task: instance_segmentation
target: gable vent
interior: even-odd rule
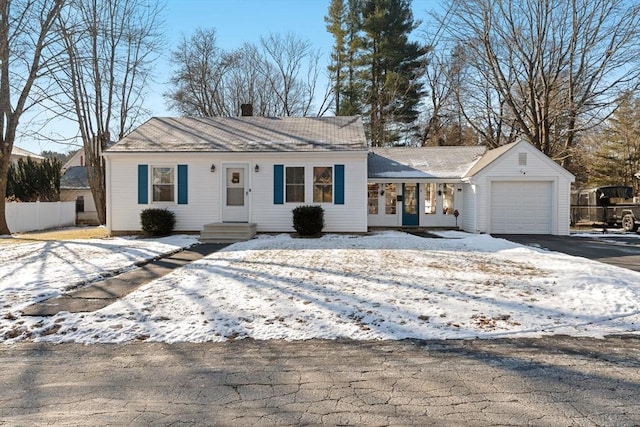
[[[527,153],[525,152],[521,153],[519,153],[519,166],[526,166],[527,164]]]

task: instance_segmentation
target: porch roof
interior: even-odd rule
[[[483,155],[487,151],[485,146],[456,146],[454,147],[428,147],[372,148],[368,157],[368,179],[461,179],[465,174]]]
[[[104,153],[133,152],[290,152],[367,151],[367,145],[362,123],[360,117],[265,117],[252,116],[248,117],[154,117],[136,129]]]

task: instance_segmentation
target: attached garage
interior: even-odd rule
[[[553,212],[553,182],[547,181],[492,181],[491,186],[491,201],[490,205],[491,217],[490,229],[492,233],[499,234],[552,234]]]
[[[490,150],[480,146],[468,147],[373,148],[368,157],[368,227],[455,227],[471,233],[568,235],[570,223],[570,189],[574,176],[526,141],[519,141]]]
[[[463,178],[465,199],[465,205],[475,209],[461,213],[468,215],[463,222],[463,229],[469,232],[499,234],[535,234],[568,235],[570,230],[570,191],[574,176],[569,172],[530,144],[524,141],[519,141],[486,152],[484,156],[468,170]]]

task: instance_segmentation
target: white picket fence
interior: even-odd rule
[[[13,233],[48,229],[75,225],[76,215],[75,208],[76,204],[73,200],[72,202],[5,202],[5,214],[9,230]]]

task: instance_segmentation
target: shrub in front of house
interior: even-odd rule
[[[307,237],[315,236],[319,235],[324,227],[324,209],[320,206],[299,206],[293,210],[293,227],[299,235]]]
[[[167,209],[153,208],[142,210],[140,216],[141,226],[144,233],[151,236],[162,236],[171,234],[176,224],[175,213]]]

